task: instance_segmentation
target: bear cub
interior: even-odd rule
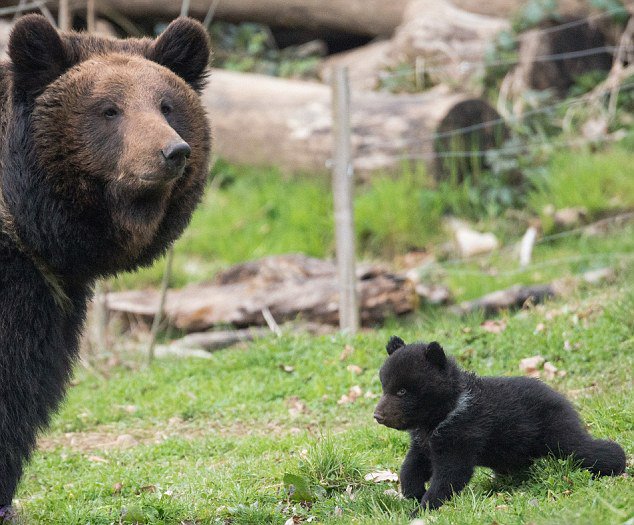
[[[525,377],[481,377],[461,369],[437,342],[408,344],[394,335],[386,345],[388,356],[380,371],[383,394],[373,414],[377,422],[391,428],[408,431],[411,438],[410,447],[400,472],[403,496],[417,499],[423,508],[436,509],[466,486],[477,466],[489,467],[499,474],[509,474],[529,466],[535,459],[552,454],[562,459],[571,455],[595,475],[617,475],[624,472],[626,460],[624,450],[614,441],[595,439],[589,435],[572,404],[561,395],[539,380]]]

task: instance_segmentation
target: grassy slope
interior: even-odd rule
[[[465,320],[433,313],[353,337],[286,337],[261,340],[243,348],[215,353],[210,360],[161,360],[148,369],[115,368],[107,383],[81,369],[62,411],[45,440],[47,451],[36,454],[18,494],[29,523],[65,524],[106,524],[141,520],[148,523],[283,523],[294,514],[321,523],[407,523],[412,504],[383,492],[394,484],[364,482],[362,474],[380,468],[398,469],[407,447],[407,436],[375,424],[371,417],[376,400],[362,397],[350,405],[336,403],[354,384],[376,395],[381,390],[376,372],[384,357],[383,345],[390,334],[399,333],[406,339],[438,339],[466,367],[482,374],[516,374],[520,358],[540,354],[568,373],[550,382],[555,388],[572,396],[595,436],[617,439],[629,454],[629,477],[594,480],[584,471],[573,469],[569,462],[540,461],[524,480],[495,480],[487,469],[480,469],[464,493],[426,519],[433,524],[532,523],[629,524],[634,517],[634,492],[632,458],[634,451],[634,403],[631,371],[634,367],[634,289],[631,271],[623,271],[617,283],[583,291],[565,301],[506,316],[507,329],[498,335],[484,331],[477,316]],[[327,488],[327,494],[310,508],[287,503],[282,479],[289,472]],[[139,442],[128,448],[107,446],[123,434],[132,434]],[[353,363],[364,370],[358,377],[346,368]],[[355,349],[348,358],[340,359],[346,344]],[[280,369],[281,364],[295,367],[291,374]]]

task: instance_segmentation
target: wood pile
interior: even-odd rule
[[[166,320],[172,326],[188,332],[197,332],[228,324],[235,327],[266,326],[264,311],[268,310],[277,323],[297,320],[334,325],[338,325],[338,285],[335,265],[331,262],[298,255],[284,255],[271,257],[238,265],[218,275],[213,283],[192,285],[180,290],[170,290],[167,295],[165,310]],[[388,317],[397,316],[413,311],[417,304],[417,296],[412,283],[379,267],[359,268],[357,273],[362,323],[367,326],[379,323]],[[150,321],[158,310],[159,294],[156,290],[108,293],[106,303],[111,314],[122,313]]]

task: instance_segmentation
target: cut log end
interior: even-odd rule
[[[561,97],[565,96],[580,76],[595,71],[609,71],[613,61],[612,55],[608,50],[609,42],[601,28],[587,22],[560,30],[547,33],[542,31],[564,24],[576,23],[578,19],[566,18],[561,20],[545,22],[538,30],[529,32],[524,35],[520,48],[517,74],[521,80],[521,89],[551,90]]]
[[[499,148],[508,137],[508,130],[499,113],[485,101],[480,99],[466,99],[453,106],[441,120],[437,127],[437,134],[439,138],[435,141],[434,148],[436,156],[436,178],[441,181],[451,177],[460,182],[466,178],[475,171],[489,168],[486,156],[482,153],[488,150]]]

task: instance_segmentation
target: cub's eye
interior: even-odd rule
[[[397,391],[397,396],[402,397],[407,393],[406,389],[403,388]]]
[[[112,119],[119,115],[119,111],[117,108],[113,107],[107,107],[103,112],[103,116],[107,119]]]
[[[171,114],[173,110],[172,106],[168,103],[165,103],[165,102],[161,104],[161,112],[163,115],[167,115]]]

